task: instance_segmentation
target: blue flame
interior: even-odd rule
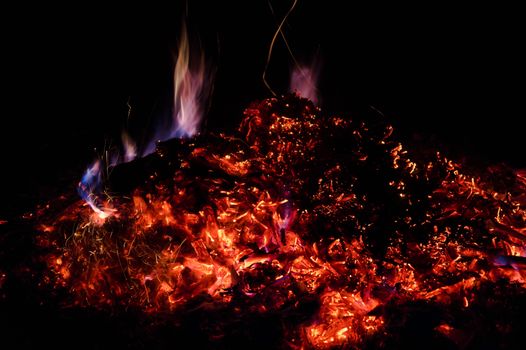
[[[104,219],[111,215],[112,211],[104,207],[99,203],[99,199],[97,194],[100,190],[102,182],[102,176],[101,161],[97,159],[86,171],[82,177],[78,185],[77,190],[82,199],[87,203],[100,218]]]

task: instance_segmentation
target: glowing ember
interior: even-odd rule
[[[162,143],[154,154],[136,161],[135,167],[146,169],[130,191],[112,199],[119,216],[107,217],[102,224],[93,220],[92,211],[106,213],[94,195],[100,182],[100,163],[95,163],[84,176],[78,190],[92,209],[77,203],[58,215],[41,216],[40,245],[48,251],[44,259],[49,269],[45,281],[57,291],[68,291],[67,304],[105,309],[136,308],[151,316],[168,315],[180,323],[190,311],[219,312],[223,317],[200,319],[199,327],[209,330],[210,342],[220,342],[229,321],[279,314],[285,347],[322,349],[348,347],[385,346],[395,337],[402,318],[396,316],[415,305],[438,306],[443,310],[431,330],[460,346],[469,338],[470,322],[453,321],[448,315],[470,315],[469,308],[489,302],[478,292],[498,283],[525,288],[526,194],[525,176],[495,167],[482,176],[469,175],[453,162],[438,153],[427,159],[412,160],[402,145],[392,139],[392,128],[376,121],[368,123],[326,116],[308,100],[291,95],[250,105],[237,135],[207,135]],[[183,122],[189,113],[195,115],[194,107],[186,106],[184,89],[176,90],[181,104],[180,125],[187,137],[195,134],[196,124]],[[178,81],[185,82],[185,72]]]

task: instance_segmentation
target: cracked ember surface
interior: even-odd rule
[[[238,130],[230,134],[202,134],[187,140],[173,140],[159,144],[155,154],[114,168],[109,175],[107,192],[97,194],[97,205],[112,208],[112,216],[102,218],[81,200],[58,211],[58,200],[38,214],[37,241],[45,267],[40,286],[51,293],[60,295],[63,308],[84,307],[122,312],[132,309],[151,320],[183,325],[190,320],[212,347],[229,347],[232,337],[251,338],[254,327],[262,320],[276,328],[269,334],[281,348],[394,348],[402,337],[426,337],[452,349],[474,346],[474,338],[488,326],[484,315],[491,315],[492,331],[504,339],[514,331],[509,318],[513,298],[524,295],[526,259],[525,240],[526,175],[501,166],[470,172],[436,152],[423,156],[415,150],[407,150],[393,137],[393,129],[380,119],[361,121],[325,114],[307,100],[289,94],[250,105]],[[406,334],[406,329],[418,329],[421,334]]]

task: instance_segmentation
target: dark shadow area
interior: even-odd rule
[[[169,108],[173,60],[182,18],[187,16],[195,48],[200,44],[217,70],[213,95],[205,123],[208,130],[236,128],[243,110],[251,101],[271,96],[261,79],[270,42],[278,22],[288,10],[290,4],[276,3],[271,10],[267,1],[226,3],[199,1],[144,8],[125,7],[110,9],[95,7],[64,8],[43,6],[11,9],[5,13],[11,19],[3,24],[6,80],[1,135],[4,167],[2,188],[15,196],[15,203],[1,205],[7,209],[23,210],[25,200],[43,187],[62,187],[83,170],[89,162],[109,144],[120,144],[120,131],[131,124],[136,138],[141,139],[157,118]],[[524,55],[520,48],[522,25],[512,8],[467,7],[359,6],[335,2],[299,2],[283,29],[299,62],[307,62],[315,55],[321,56],[322,66],[319,88],[323,109],[329,113],[358,114],[372,106],[385,115],[407,139],[416,135],[425,142],[444,145],[457,155],[477,157],[493,162],[505,161],[519,167],[525,166],[521,151],[524,88],[520,83],[524,77]],[[268,70],[269,83],[277,93],[287,91],[292,59],[278,36]],[[127,119],[128,101],[132,109],[131,120]]]
[[[217,71],[212,98],[204,125],[205,130],[220,131],[236,128],[250,102],[271,96],[261,79],[271,39],[277,24],[289,9],[290,3],[259,1],[228,2],[218,1],[179,1],[171,5],[107,8],[92,5],[64,6],[40,5],[5,9],[2,30],[4,100],[0,122],[1,173],[0,192],[0,220],[9,220],[9,225],[0,225],[0,257],[7,262],[0,270],[6,270],[31,257],[33,241],[28,227],[19,228],[15,217],[63,193],[74,193],[76,184],[87,165],[110,144],[119,144],[121,130],[127,126],[138,140],[147,135],[155,119],[169,109],[173,65],[181,19],[187,16],[193,41],[202,47]],[[516,8],[473,6],[412,6],[364,7],[337,1],[300,1],[284,27],[284,32],[298,60],[305,63],[318,54],[322,63],[319,87],[323,110],[329,114],[366,115],[373,109],[384,115],[408,144],[440,149],[460,160],[467,158],[483,164],[504,162],[518,168],[526,167],[526,159],[523,155],[524,83],[523,22]],[[3,289],[0,279],[0,334],[20,348],[49,347],[120,348],[126,343],[131,348],[174,348],[181,334],[194,339],[196,348],[210,347],[192,325],[192,318],[181,328],[167,327],[151,330],[135,314],[108,315],[89,310],[60,311],[56,304],[41,307],[39,296],[32,294],[33,283],[23,284],[24,276]],[[278,314],[263,320],[247,320],[254,331],[233,334],[240,339],[227,339],[225,348],[235,348],[243,338],[252,348],[274,348],[279,337]],[[276,92],[287,92],[292,59],[279,36],[268,69],[269,82]],[[491,324],[492,317],[516,317],[520,328],[524,323],[522,315],[506,303],[505,314],[499,316],[496,310],[480,310],[481,315],[493,311],[481,328],[489,331],[474,348],[494,348]],[[408,339],[432,318],[423,311],[402,330],[401,337]],[[394,340],[392,348],[413,346],[412,340]],[[524,296],[517,292],[518,310],[526,310]],[[424,341],[430,341],[434,335],[419,334]],[[448,344],[441,338],[439,348],[448,348]],[[521,337],[514,332],[509,344]]]

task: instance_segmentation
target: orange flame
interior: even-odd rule
[[[186,28],[183,24],[181,40],[174,72],[174,102],[172,114],[175,128],[169,137],[192,137],[198,132],[199,126],[203,116],[203,106],[208,93],[208,85],[211,79],[209,71],[206,66],[204,56],[201,51],[197,59],[191,61],[191,55],[188,37]]]
[[[156,149],[156,142],[174,138],[185,138],[194,136],[198,131],[203,115],[203,107],[208,96],[209,89],[212,78],[210,70],[205,63],[204,55],[200,52],[197,59],[191,58],[190,46],[186,28],[183,24],[181,35],[181,39],[174,71],[174,95],[172,115],[172,124],[170,128],[159,131],[156,136],[147,146],[142,153],[142,157],[151,153]],[[87,169],[78,187],[79,194],[98,216],[103,221],[115,212],[112,208],[101,207],[97,191],[102,184],[102,162],[98,160]],[[133,161],[137,156],[137,146],[128,133],[123,131],[121,136],[124,152],[123,156],[114,155],[109,165],[114,166],[120,163]]]
[[[189,39],[187,33],[186,26],[183,24],[173,76],[173,102],[171,115],[172,119],[169,127],[162,126],[161,129],[157,130],[156,135],[144,149],[142,153],[143,157],[155,151],[157,142],[167,140],[173,138],[188,138],[197,134],[204,114],[204,107],[207,103],[212,84],[213,76],[212,71],[205,60],[203,52],[194,53],[191,49]]]

